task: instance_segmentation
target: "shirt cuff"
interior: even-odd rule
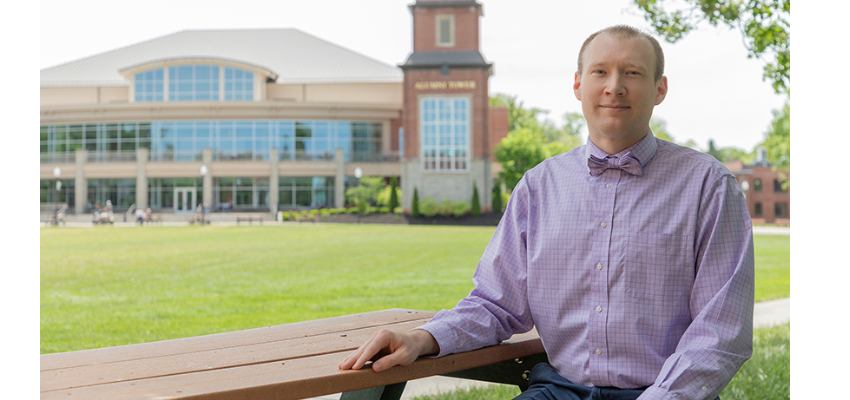
[[[437,342],[440,349],[439,354],[428,356],[431,357],[441,357],[453,353],[457,347],[453,345],[457,342],[450,338],[452,335],[449,329],[441,328],[440,325],[428,323],[428,324],[410,330],[423,330],[431,334]]]
[[[655,386],[649,386],[638,398],[638,400],[678,400],[683,398],[677,394],[670,393],[665,389]]]

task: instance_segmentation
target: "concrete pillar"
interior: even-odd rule
[[[84,166],[87,161],[87,150],[83,149],[76,149],[75,154],[75,214],[80,215],[87,210],[87,180],[84,174]]]
[[[146,164],[148,159],[149,151],[147,148],[139,147],[136,151],[137,170],[136,185],[136,208],[144,210],[148,207],[147,203],[148,199],[148,184],[146,176]]]
[[[203,164],[207,166],[208,172],[203,178],[203,193],[202,198],[204,203],[210,204],[210,209],[215,207],[213,196],[213,180],[211,164],[212,164],[212,148],[203,148],[202,159]]]
[[[269,203],[270,211],[273,217],[276,219],[279,201],[279,174],[278,149],[273,147],[270,151],[270,160],[271,166],[270,170],[269,193]]]
[[[334,208],[341,208],[345,206],[345,183],[344,179],[345,177],[345,165],[344,150],[341,148],[336,148],[334,159],[336,166],[336,172],[334,182]]]

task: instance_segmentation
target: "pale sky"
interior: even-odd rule
[[[328,1],[258,0],[150,1],[126,3],[101,0],[64,1],[41,0],[40,68],[46,68],[184,30],[201,29],[295,28],[391,65],[403,63],[412,49],[412,18],[408,6],[414,0],[334,0]],[[549,110],[548,117],[561,126],[564,113],[582,111],[571,89],[579,46],[589,34],[607,26],[623,23],[647,30],[649,26],[629,0],[583,1],[544,0],[480,0],[485,9],[481,22],[481,50],[486,59],[495,64],[495,74],[490,81],[490,92],[514,95],[526,106]],[[655,109],[654,116],[667,121],[668,130],[676,141],[683,142],[692,139],[705,149],[711,137],[719,147],[738,147],[749,151],[762,140],[772,118],[771,110],[783,107],[784,96],[774,94],[770,84],[761,80],[763,62],[747,58],[740,33],[724,27],[712,27],[706,24],[675,45],[662,41],[670,90],[666,100]]]

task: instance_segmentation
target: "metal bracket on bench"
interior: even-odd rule
[[[406,382],[401,382],[395,384],[370,388],[349,392],[342,393],[340,400],[398,400],[400,399],[406,385]]]
[[[530,356],[516,359],[456,372],[441,375],[451,377],[469,379],[496,383],[516,385],[523,391],[527,389],[529,384],[528,380],[531,368],[535,365],[541,362],[549,362],[545,353],[540,353]]]

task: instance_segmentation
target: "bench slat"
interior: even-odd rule
[[[375,331],[382,328],[398,331],[405,331],[424,324],[435,312],[392,309],[375,312],[206,336],[41,356],[41,399],[48,399],[283,399],[299,399],[393,384],[415,379],[461,371],[545,352],[536,332],[515,336],[501,345],[439,358],[423,358],[409,366],[393,368],[380,374],[368,369],[357,371],[340,371],[336,365]]]
[[[348,352],[332,353],[313,357],[230,368],[173,376],[169,376],[71,389],[42,392],[42,399],[202,399],[208,400],[243,399],[299,399],[386,385],[424,377],[459,371],[543,352],[543,347],[535,333],[514,336],[512,344],[494,346],[469,352],[437,358],[423,358],[411,365],[403,367],[395,367],[380,373],[367,369],[356,371],[340,371],[336,366]]]
[[[177,375],[272,362],[283,362],[295,359],[311,357],[329,353],[352,352],[369,338],[374,331],[375,327],[368,327],[299,338],[290,338],[256,344],[147,358],[136,360],[130,360],[45,371],[41,372],[41,391],[48,391],[173,375]],[[380,327],[398,332],[406,332],[427,322],[429,318],[423,318]]]
[[[327,334],[335,332],[383,325],[389,322],[403,322],[432,317],[436,313],[429,311],[421,311],[398,309],[391,309],[360,314],[349,315],[321,320],[314,320],[260,328],[195,337],[87,350],[41,355],[40,366],[41,371],[135,360],[244,346],[290,339]]]

